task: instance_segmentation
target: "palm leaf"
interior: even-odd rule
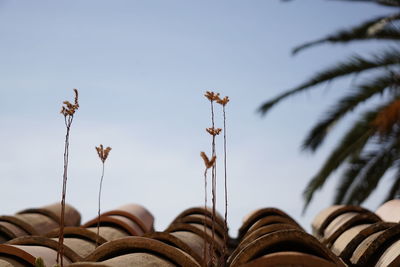
[[[379,112],[376,117],[372,123],[377,129],[381,136],[388,136],[392,134],[394,125],[395,126],[397,126],[400,120],[400,98],[395,98],[395,99]]]
[[[375,152],[374,150],[374,155],[365,166],[358,176],[353,187],[349,188],[349,192],[348,196],[344,202],[345,204],[358,205],[364,201],[376,187],[377,187],[378,183],[386,172],[388,170],[392,167],[395,160],[398,159],[399,145],[399,141],[396,137],[396,140],[386,145],[386,147],[382,149],[381,145]]]
[[[376,54],[370,59],[363,58],[357,55],[353,55],[350,59],[335,65],[332,67],[328,68],[323,71],[318,73],[313,77],[304,83],[298,86],[279,95],[271,100],[266,102],[259,108],[259,112],[264,115],[275,105],[284,99],[288,97],[301,92],[309,88],[328,81],[334,80],[334,79],[352,74],[357,74],[364,71],[377,68],[384,67],[400,63],[400,52],[396,49],[389,49],[381,53]]]
[[[374,134],[375,130],[371,125],[371,121],[375,118],[377,111],[371,111],[364,114],[364,115],[344,136],[324,163],[322,167],[316,175],[310,181],[303,192],[303,196],[305,201],[303,212],[304,213],[313,197],[314,193],[322,187],[330,175],[345,162],[348,157],[357,151],[362,151],[370,138]]]
[[[336,0],[339,1],[343,1],[360,2],[367,2],[374,3],[387,6],[400,6],[400,1],[398,0]],[[280,1],[286,2],[293,1],[291,0],[282,0]]]
[[[322,143],[330,130],[343,116],[350,112],[354,109],[360,104],[364,102],[374,96],[382,93],[386,88],[390,88],[394,84],[393,73],[387,72],[382,75],[359,86],[358,87],[356,92],[344,97],[337,102],[331,109],[323,119],[314,126],[305,139],[303,143],[303,149],[309,149],[314,152]]]
[[[400,40],[400,30],[393,28],[385,28],[384,25],[380,25],[381,29],[371,34],[371,29],[380,23],[382,24],[383,21],[388,22],[400,19],[400,13],[395,14],[390,16],[381,16],[365,22],[348,30],[342,30],[328,36],[324,38],[309,42],[303,44],[296,47],[292,50],[292,54],[295,54],[307,48],[317,45],[325,43],[345,43],[358,40],[376,39],[389,40]]]
[[[381,5],[389,6],[393,6],[395,7],[400,6],[400,1],[398,0],[337,0],[339,1],[343,1],[360,2],[366,2],[375,3]]]
[[[350,187],[351,186],[358,175],[367,162],[368,161],[364,158],[358,156],[360,155],[358,155],[352,158],[347,167],[347,169],[342,176],[334,198],[334,204],[342,204],[344,198]]]
[[[384,201],[385,202],[389,201],[390,200],[395,198],[400,192],[400,170],[398,167],[396,174],[395,178],[394,176],[394,181],[389,192],[386,197]]]

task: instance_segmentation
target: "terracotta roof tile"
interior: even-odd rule
[[[363,208],[358,206],[346,205],[335,205],[327,208],[321,211],[314,219],[312,223],[312,227],[313,235],[315,235],[318,239],[323,238],[325,229],[326,229],[331,222],[337,217],[344,213],[353,212],[360,213],[369,212],[369,210]]]
[[[50,231],[59,227],[60,215],[61,209],[59,204],[52,204],[41,208],[33,209],[29,209],[19,212],[13,216],[0,216],[0,240],[2,243],[8,240],[25,235],[43,235]],[[66,208],[66,226],[79,226],[81,217],[78,211],[67,203]]]
[[[396,266],[400,266],[400,240],[397,240],[397,241],[390,245],[384,252],[379,259],[375,265],[377,267],[391,266],[395,267]]]
[[[230,266],[234,267],[243,265],[265,255],[278,252],[301,252],[319,257],[339,266],[344,266],[338,258],[327,248],[323,245],[314,237],[301,230],[295,229],[290,229],[286,230],[276,231],[262,236],[253,241],[240,250],[240,252],[235,255],[235,257],[229,260]]]
[[[371,212],[367,211],[362,213],[352,212],[347,212],[340,215],[335,218],[327,227],[324,232],[323,241],[330,248],[337,238],[344,232],[354,226],[362,224],[371,223],[369,224],[376,223],[382,220],[375,214]]]
[[[68,224],[75,224],[64,229],[64,262],[74,266],[106,266],[110,267],[129,266],[199,266],[210,265],[212,258],[218,262],[226,261],[227,267],[244,266],[275,266],[279,265],[314,266],[400,266],[400,224],[391,222],[397,217],[389,216],[390,210],[398,209],[396,202],[383,205],[377,210],[377,214],[358,206],[333,206],[323,210],[315,217],[312,226],[315,237],[307,233],[296,221],[283,211],[275,208],[265,208],[254,211],[245,217],[237,238],[228,237],[224,245],[225,230],[223,218],[218,213],[216,217],[214,243],[212,233],[213,223],[211,209],[197,208],[190,208],[180,213],[163,232],[154,232],[154,217],[148,210],[138,204],[129,204],[104,213],[100,217],[99,239],[97,235],[97,217],[80,226],[80,214],[72,207],[68,205]],[[36,257],[42,257],[47,266],[54,266],[57,251],[59,230],[58,225],[60,208],[58,203],[37,209],[28,209],[11,216],[0,216],[0,255],[0,266],[33,266]],[[224,260],[223,254],[225,245],[228,249]]]
[[[110,241],[100,246],[84,260],[91,262],[102,262],[105,264],[109,264],[113,266],[134,266],[133,263],[142,261],[143,254],[152,256],[165,263],[167,267],[170,262],[176,264],[170,266],[201,266],[189,255],[181,250],[154,239],[142,237],[127,237],[116,240]],[[140,254],[135,256],[130,254]]]
[[[382,255],[382,254],[390,245],[394,243],[400,239],[400,224],[396,224],[396,225],[384,230],[382,230],[372,234],[363,240],[355,250],[350,260],[354,264],[361,266],[373,266]]]
[[[338,265],[325,259],[312,255],[300,252],[287,251],[283,252],[277,252],[268,254],[251,261],[245,264],[241,265],[241,267],[258,267],[262,266],[265,267],[288,266],[297,266],[320,267],[337,267]]]
[[[400,199],[395,199],[393,200],[387,201],[387,202],[383,204],[377,209],[376,214],[381,217],[384,221],[400,223]]]
[[[363,224],[355,226],[349,229],[339,236],[339,237],[335,242],[331,248],[334,253],[340,257],[346,262],[350,265],[350,259],[354,252],[354,251],[364,239],[373,234],[379,231],[387,229],[395,225],[396,224],[385,222],[380,222],[372,224]]]

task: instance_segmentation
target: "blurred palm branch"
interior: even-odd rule
[[[400,193],[400,45],[400,0],[340,0],[348,2],[368,2],[389,7],[394,10],[390,15],[374,18],[352,27],[338,31],[323,38],[305,43],[292,49],[294,54],[321,44],[328,44],[379,41],[382,45],[382,49],[373,53],[365,55],[355,54],[314,74],[311,78],[300,84],[263,103],[258,110],[264,115],[274,106],[287,98],[315,87],[342,78],[359,75],[362,79],[355,85],[351,84],[349,89],[329,108],[325,111],[322,117],[309,131],[302,144],[303,149],[313,152],[320,148],[326,138],[340,121],[347,115],[360,109],[360,105],[366,106],[367,110],[360,113],[356,119],[336,144],[319,170],[311,179],[303,192],[305,211],[315,194],[339,168],[343,170],[339,178],[334,198],[334,204],[348,204],[359,205],[363,203],[377,187],[379,182],[389,170],[393,170],[392,184],[383,201],[398,197]]]

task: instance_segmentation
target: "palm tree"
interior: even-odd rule
[[[368,78],[364,78],[361,82],[354,86],[329,109],[325,113],[321,120],[314,125],[304,140],[302,148],[313,152],[318,149],[337,123],[348,114],[354,112],[361,104],[368,103],[369,109],[360,115],[332,150],[320,169],[310,181],[303,192],[305,202],[304,211],[308,206],[315,192],[321,188],[334,171],[340,167],[344,170],[338,183],[334,200],[335,204],[350,204],[359,205],[372,193],[383,176],[389,169],[394,171],[393,183],[385,199],[391,199],[400,195],[400,49],[398,41],[400,40],[400,0],[341,0],[355,2],[369,2],[394,8],[395,12],[387,16],[378,17],[362,23],[354,27],[331,34],[324,38],[303,44],[293,49],[293,53],[297,53],[307,48],[326,43],[346,43],[373,40],[391,41],[390,45],[378,52],[366,56],[354,55],[316,74],[310,79],[262,104],[259,110],[263,115],[281,101],[296,94],[310,89],[317,85],[332,81],[343,77],[368,73]],[[377,101],[377,95],[383,96]]]

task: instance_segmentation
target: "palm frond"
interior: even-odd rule
[[[391,6],[395,7],[400,6],[400,1],[398,0],[336,0],[338,1],[342,1],[359,2],[366,2],[375,3],[380,5]]]
[[[393,127],[399,123],[400,121],[400,98],[396,98],[378,113],[376,117],[372,123],[377,129],[381,136],[386,136],[390,135],[393,131]]]
[[[341,30],[335,33],[323,38],[313,41],[305,43],[296,47],[292,50],[292,54],[296,54],[301,51],[305,49],[309,48],[313,46],[325,43],[345,43],[360,40],[376,39],[387,40],[400,40],[400,31],[395,28],[385,28],[383,22],[387,23],[396,20],[400,19],[400,13],[397,13],[390,16],[381,16],[367,21],[347,30]],[[370,31],[375,27],[379,24],[380,30],[378,31]]]
[[[313,77],[307,81],[300,85],[279,95],[271,100],[263,103],[259,109],[259,112],[264,115],[275,105],[284,99],[295,94],[299,93],[316,85],[342,77],[353,74],[357,74],[364,71],[377,68],[384,67],[400,63],[400,51],[397,49],[389,49],[381,53],[373,55],[372,59],[367,59],[362,57],[358,55],[353,55],[350,59],[343,62],[337,64],[318,73]]]
[[[348,189],[348,196],[344,202],[345,204],[358,205],[364,201],[371,193],[377,187],[378,183],[386,172],[388,170],[392,167],[396,159],[398,159],[399,153],[399,140],[395,138],[396,140],[384,145],[385,147],[380,146],[373,152],[371,152],[370,159],[361,171],[357,177],[352,187]]]
[[[347,169],[342,176],[340,181],[338,182],[339,186],[337,187],[336,192],[334,199],[334,204],[342,204],[344,198],[350,187],[362,169],[365,165],[367,161],[365,158],[359,157],[359,155],[352,157],[347,167]]]
[[[400,18],[400,13],[397,13],[390,16],[384,18],[369,27],[367,33],[370,36],[375,36],[380,35],[378,34],[386,29],[388,29],[392,31],[398,32],[398,28],[396,24],[396,23]],[[389,38],[394,40],[399,38]]]
[[[352,75],[373,73],[379,75],[374,78],[363,82],[355,87],[355,90],[345,95],[333,106],[328,111],[311,130],[303,143],[303,149],[314,151],[318,149],[335,125],[345,116],[377,95],[390,92],[391,101],[365,112],[340,139],[316,174],[311,179],[303,192],[304,202],[303,214],[316,192],[320,189],[338,168],[344,167],[340,182],[337,187],[334,199],[335,203],[361,204],[377,186],[379,182],[386,172],[395,166],[399,167],[387,198],[392,198],[400,193],[400,76],[398,72],[400,65],[400,51],[399,46],[369,55],[368,57],[354,55],[317,73],[307,80],[295,87],[285,91],[270,100],[263,103],[257,110],[263,115],[282,100],[327,82]],[[341,31],[335,32],[323,38],[308,42],[294,48],[294,54],[304,49],[325,43],[347,43],[355,41],[382,40],[399,42],[400,38],[400,0],[341,0],[351,2],[366,2],[393,7],[397,7],[391,15],[377,17]]]
[[[390,190],[385,199],[384,202],[386,202],[390,200],[395,198],[400,192],[400,170],[398,166],[396,174],[394,178],[394,181],[390,189]]]
[[[322,187],[330,175],[345,162],[348,157],[358,151],[362,151],[370,138],[375,133],[375,129],[371,126],[371,122],[375,117],[377,112],[376,110],[365,113],[363,117],[346,133],[338,144],[325,161],[322,167],[316,175],[310,181],[303,192],[303,196],[305,201],[303,212],[304,213],[313,197],[314,193]]]
[[[391,88],[394,82],[393,74],[386,72],[384,74],[359,86],[358,87],[356,92],[346,96],[339,100],[327,113],[324,118],[315,125],[304,140],[302,147],[309,150],[314,151],[320,146],[329,132],[333,127],[342,117],[350,112],[360,104],[366,101],[375,95],[383,93],[386,88]]]

